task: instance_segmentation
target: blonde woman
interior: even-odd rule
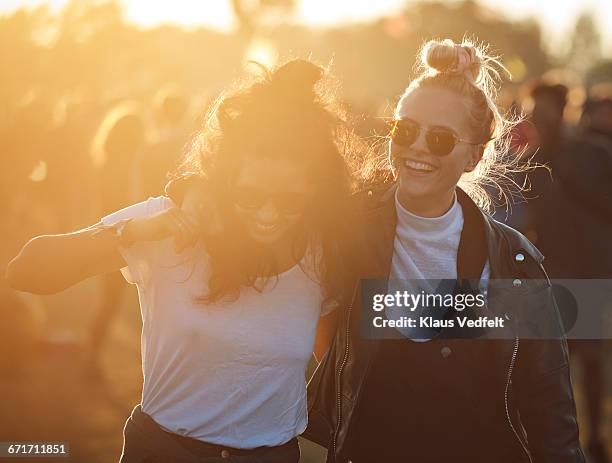
[[[334,340],[309,385],[309,426],[304,436],[328,447],[328,462],[439,462],[576,463],[585,461],[579,441],[565,339],[520,339],[512,320],[515,314],[490,300],[488,310],[497,311],[508,321],[501,340],[423,338],[395,340],[368,340],[360,336],[360,292],[342,313]],[[494,279],[511,279],[517,296],[530,298],[535,292],[545,296],[545,313],[552,325],[560,321],[549,283],[536,289],[533,280],[548,281],[542,265],[543,256],[525,237],[482,212],[488,201],[482,186],[505,168],[504,136],[510,126],[494,104],[494,74],[500,63],[483,49],[468,42],[457,44],[447,40],[427,42],[421,53],[423,71],[407,88],[396,106],[389,142],[389,156],[396,181],[390,186],[368,191],[363,197],[366,220],[362,277],[376,276],[382,279],[477,279],[484,286]]]

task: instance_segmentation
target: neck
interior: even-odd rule
[[[267,254],[275,260],[277,273],[282,273],[288,270],[297,264],[302,258],[306,250],[306,239],[301,239],[293,234],[289,236],[285,237],[267,248]]]
[[[400,188],[398,195],[399,202],[404,208],[413,214],[421,217],[430,218],[439,217],[443,215],[450,209],[454,202],[455,190],[454,188],[439,196],[433,197],[411,198],[403,195]]]

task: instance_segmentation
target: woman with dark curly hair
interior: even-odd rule
[[[72,233],[36,237],[27,244],[6,270],[9,282],[16,289],[41,294],[55,293],[89,277],[120,269],[126,279],[138,287],[143,322],[142,355],[144,378],[142,400],[125,424],[122,463],[153,461],[215,461],[220,457],[252,462],[297,462],[300,456],[296,437],[305,430],[307,419],[305,370],[313,352],[317,330],[324,332],[320,319],[345,297],[348,275],[347,248],[352,227],[348,204],[353,186],[352,137],[324,85],[322,68],[308,61],[294,60],[219,98],[209,113],[203,131],[197,136],[183,168],[196,173],[184,181],[168,184],[168,196],[155,196],[104,217],[99,223]],[[317,340],[318,351],[325,350],[325,335]]]

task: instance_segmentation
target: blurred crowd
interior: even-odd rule
[[[556,279],[608,279],[612,277],[612,84],[602,84],[589,90],[576,124],[570,124],[565,117],[569,89],[564,84],[539,82],[531,87],[532,111],[526,122],[532,128],[527,150],[532,162],[546,167],[536,168],[526,179],[530,185],[526,202],[518,207],[523,211],[510,221],[533,241],[545,256],[546,269],[550,277]],[[609,393],[605,387],[607,380],[605,366],[610,361],[610,353],[605,351],[607,340],[576,340],[570,340],[570,352],[581,361],[583,376],[581,383],[586,401],[585,416],[591,438],[585,447],[595,462],[608,462],[603,438],[605,401]],[[610,289],[601,300],[612,311]],[[593,292],[601,288],[593,285]],[[578,310],[590,310],[588,306]]]
[[[556,62],[544,52],[533,24],[510,24],[489,15],[470,1],[452,8],[435,3],[416,6],[401,17],[379,20],[375,23],[315,32],[293,27],[257,30],[257,24],[226,37],[206,30],[187,32],[168,26],[145,32],[123,22],[117,5],[69,2],[59,21],[50,23],[47,10],[21,11],[0,19],[0,59],[3,63],[0,123],[0,224],[2,240],[0,259],[4,266],[33,235],[66,232],[91,225],[110,212],[163,192],[168,173],[176,168],[211,99],[238,74],[247,57],[250,45],[265,43],[277,53],[312,51],[314,59],[334,60],[333,69],[343,83],[345,98],[358,132],[369,141],[385,134],[384,117],[389,116],[390,102],[408,82],[413,56],[422,39],[444,32],[444,36],[462,35],[466,29],[500,47],[500,52],[514,60],[507,64],[519,77],[518,83],[509,84],[500,95],[508,111],[525,112],[526,118],[514,128],[512,146],[521,163],[545,166],[528,172],[517,172],[512,179],[526,189],[508,209],[500,204],[494,215],[525,233],[546,256],[547,269],[552,278],[612,278],[612,63],[590,63],[597,73],[549,72]],[[0,282],[0,380],[18,381],[39,347],[49,336],[43,304],[10,290],[2,278]],[[581,360],[591,454],[604,455],[604,435],[612,430],[610,407],[612,385],[606,388],[605,359],[611,360],[603,342],[572,342],[571,349]],[[90,356],[88,375],[101,375],[97,363],[126,292],[133,291],[118,272],[99,279],[100,296],[76,338]],[[55,30],[53,43],[46,40],[50,29]],[[456,26],[457,10],[465,21]],[[438,30],[428,18],[437,17]],[[83,302],[74,300],[74,311]]]

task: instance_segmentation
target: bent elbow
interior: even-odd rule
[[[47,284],[41,284],[33,273],[28,270],[27,266],[23,260],[23,251],[11,260],[8,264],[5,270],[5,279],[7,282],[9,287],[15,290],[40,295],[48,295],[57,292]]]
[[[5,270],[5,279],[10,287],[15,290],[29,292],[35,292],[31,286],[31,284],[28,284],[28,278],[24,275],[23,266],[20,261],[20,256],[18,255],[9,262]]]
[[[19,273],[17,269],[18,266],[16,262],[19,257],[14,257],[7,265],[5,271],[5,279],[10,287],[14,289],[18,289],[19,283]]]

